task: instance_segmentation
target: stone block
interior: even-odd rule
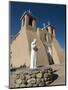
[[[20,79],[24,80],[25,78],[26,77],[22,74],[20,74]]]
[[[18,85],[20,85],[22,83],[22,79],[16,79],[15,83]]]
[[[26,80],[30,79],[31,77],[31,76],[27,74],[28,75],[25,75]]]
[[[36,74],[36,78],[42,78],[42,73],[41,72]]]
[[[35,84],[36,83],[36,79],[35,78],[31,78],[27,80],[27,83]]]

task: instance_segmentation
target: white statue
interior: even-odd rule
[[[36,63],[37,59],[37,49],[38,51],[37,47],[36,42],[38,40],[34,39],[31,44],[31,55],[30,68],[32,69],[36,69],[37,67]]]

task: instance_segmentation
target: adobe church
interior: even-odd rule
[[[31,48],[31,43],[35,38],[37,41],[37,49],[38,47],[37,56],[37,62],[36,60],[37,67],[39,66],[43,66],[55,64],[63,64],[65,60],[65,54],[59,43],[56,38],[55,29],[53,25],[51,25],[48,21],[48,25],[45,26],[45,24],[43,28],[37,28],[36,25],[36,19],[32,14],[30,11],[25,11],[20,19],[21,21],[21,29],[16,35],[13,39],[10,45],[10,57],[11,55],[10,61],[10,65],[12,65],[12,67],[19,67],[24,65],[24,64],[28,67],[30,66]]]

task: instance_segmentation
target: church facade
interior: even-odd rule
[[[12,41],[10,45],[10,57],[11,55],[10,62],[10,67],[12,64],[13,69],[15,67],[19,67],[25,65],[28,67],[30,66],[31,49],[31,41],[32,43],[33,39],[36,39],[37,41],[37,49],[38,47],[37,56],[37,66],[43,66],[55,64],[60,64],[65,62],[65,54],[58,41],[56,38],[56,34],[55,31],[56,31],[53,25],[51,25],[48,21],[48,25],[46,27],[45,24],[43,28],[37,28],[36,25],[36,18],[30,13],[32,12],[26,11],[25,11],[20,19],[21,21],[21,30],[20,30]]]

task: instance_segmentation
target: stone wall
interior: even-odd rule
[[[48,86],[50,83],[52,83],[54,79],[54,72],[52,68],[48,68],[48,69],[41,69],[41,70],[40,69],[34,69],[34,70],[31,69],[32,70],[28,69],[28,70],[27,69],[25,70],[25,68],[21,70],[24,70],[24,71],[10,75],[12,76],[12,78],[10,77],[10,81],[11,81],[11,83],[10,83],[10,88],[18,88],[18,87],[39,87],[39,86]],[[20,70],[19,70],[20,71]],[[26,71],[27,70],[27,71]],[[17,72],[18,72],[18,71]],[[13,82],[12,82],[13,81]]]

